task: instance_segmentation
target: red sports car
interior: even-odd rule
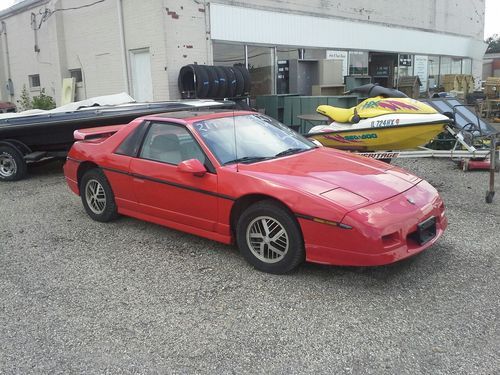
[[[427,182],[397,167],[352,154],[319,146],[272,119],[254,112],[239,111],[235,112],[178,112],[139,118],[126,125],[80,130],[75,132],[75,143],[69,153],[64,169],[66,180],[72,191],[80,195],[85,209],[92,219],[105,222],[121,214],[141,219],[225,243],[236,243],[246,260],[259,270],[274,273],[282,273],[292,270],[304,261],[335,265],[368,266],[388,264],[416,254],[431,246],[441,235],[447,226],[444,205],[437,191]]]

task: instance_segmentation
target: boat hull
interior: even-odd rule
[[[12,141],[19,142],[28,147],[32,151],[62,151],[69,150],[74,141],[73,135],[75,130],[89,128],[112,125],[126,124],[138,117],[172,111],[193,110],[197,108],[224,108],[234,105],[230,102],[196,101],[178,102],[137,103],[113,106],[91,108],[69,112],[46,113],[6,118],[0,118],[0,141]]]
[[[14,140],[22,143],[27,146],[33,151],[43,150],[44,151],[69,150],[74,141],[73,134],[75,130],[109,125],[126,124],[144,113],[137,112],[136,113],[122,116],[99,118],[94,118],[86,120],[73,120],[40,124],[41,123],[31,123],[21,126],[0,128],[0,140]]]
[[[316,133],[310,133],[305,136],[315,139],[325,146],[344,150],[355,151],[379,151],[409,149],[418,147],[426,144],[440,133],[444,131],[447,122],[441,122],[437,123],[401,125],[393,126],[366,128],[360,129],[325,131]]]

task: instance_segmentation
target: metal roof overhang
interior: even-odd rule
[[[210,12],[211,38],[215,40],[253,44],[278,45],[305,47],[358,50],[430,55],[442,55],[482,59],[487,46],[483,41],[464,36],[399,27],[374,23],[279,12],[250,8],[211,3]]]

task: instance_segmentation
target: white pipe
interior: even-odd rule
[[[124,82],[125,82],[126,91],[130,96],[130,87],[128,70],[127,57],[126,45],[125,40],[124,23],[123,18],[123,7],[122,0],[117,0],[118,17],[120,42],[122,53],[122,69]]]
[[[5,63],[7,70],[7,77],[6,77],[8,82],[13,82],[8,80],[12,79],[11,78],[10,56],[9,52],[8,41],[7,33],[7,29],[5,21],[1,21],[1,27],[2,25],[1,32],[2,30],[1,35],[3,32],[4,37],[5,55]],[[13,96],[12,91],[13,90],[9,88],[9,92],[10,100],[13,101],[14,94]]]

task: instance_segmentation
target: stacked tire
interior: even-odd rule
[[[178,79],[178,85],[182,98],[186,99],[191,98],[209,98],[213,99],[234,98],[248,97],[251,86],[251,80],[249,71],[244,66],[211,66],[205,65],[189,64],[181,68]]]

